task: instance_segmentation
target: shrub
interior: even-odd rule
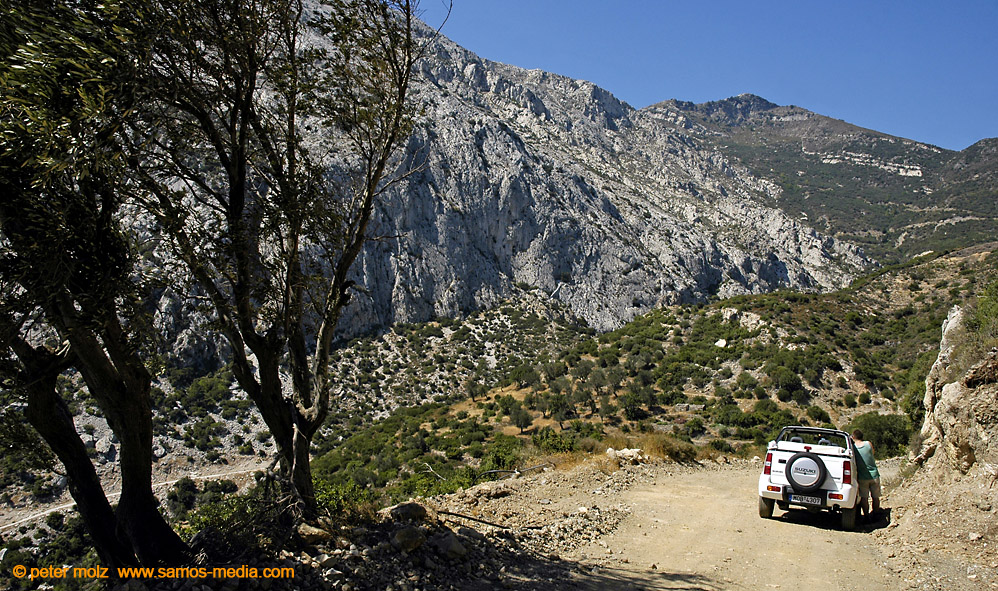
[[[891,457],[905,453],[912,431],[911,425],[906,416],[897,414],[882,415],[876,412],[869,412],[856,417],[846,429],[850,432],[857,428],[863,431],[865,439],[871,442],[878,458],[884,458]]]
[[[45,523],[50,529],[57,530],[61,530],[64,526],[64,514],[60,512],[56,511],[47,515],[45,519]]]
[[[360,505],[373,501],[373,497],[371,491],[361,488],[353,481],[334,483],[324,480],[315,480],[315,498],[320,510],[332,515],[340,515],[356,511]]]
[[[654,457],[667,458],[679,463],[685,463],[693,461],[696,456],[696,446],[690,443],[665,434],[652,434],[644,437],[641,442],[641,446],[645,452]]]
[[[544,451],[550,453],[565,452],[573,450],[575,445],[575,439],[573,435],[567,432],[556,432],[549,426],[541,429],[532,437],[532,441],[535,446]]]
[[[824,409],[815,405],[811,405],[806,412],[808,417],[815,421],[817,423],[826,423],[830,421],[830,416]]]
[[[701,417],[692,417],[684,426],[684,433],[690,437],[695,437],[705,433],[706,429]]]
[[[718,451],[725,452],[729,453],[734,451],[734,449],[725,439],[715,438],[709,442],[709,447]]]
[[[181,518],[194,508],[197,499],[198,491],[196,483],[190,478],[185,476],[176,482],[172,488],[167,492],[167,505],[172,515],[176,518]]]
[[[518,438],[502,434],[497,434],[492,444],[488,446],[487,450],[482,459],[481,468],[483,471],[500,469],[505,470],[513,469],[520,461],[520,456],[522,448],[522,443]]]

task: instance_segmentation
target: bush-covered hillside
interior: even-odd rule
[[[606,449],[603,440],[652,435],[670,439],[670,446],[693,443],[710,452],[754,454],[783,424],[794,423],[865,428],[879,444],[880,453],[892,456],[904,449],[913,426],[921,423],[925,376],[936,356],[941,324],[952,304],[974,301],[988,290],[998,271],[998,256],[985,247],[942,256],[928,256],[863,277],[849,288],[829,294],[774,293],[651,311],[616,331],[597,335],[566,322],[549,322],[511,306],[461,322],[448,321],[399,328],[391,335],[356,342],[341,352],[339,367],[360,407],[389,417],[369,423],[359,414],[337,416],[318,445],[317,474],[339,486],[352,482],[400,498],[470,483],[489,470],[523,467],[535,456]],[[437,402],[416,407],[400,405],[406,394]],[[378,365],[376,359],[393,359],[390,365]],[[368,368],[354,377],[351,368]]]

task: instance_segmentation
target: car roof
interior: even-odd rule
[[[842,430],[803,426],[786,426],[781,430],[781,434],[785,431],[794,431],[803,433],[824,434],[828,434],[846,437],[849,437],[849,434]]]

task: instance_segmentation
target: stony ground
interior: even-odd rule
[[[381,520],[366,526],[331,531],[305,530],[313,541],[301,554],[286,554],[269,564],[295,567],[295,581],[215,581],[206,588],[320,589],[413,591],[491,589],[764,589],[824,588],[852,590],[983,589],[994,588],[993,507],[984,508],[978,496],[966,506],[953,502],[925,505],[926,494],[911,493],[920,475],[885,494],[885,515],[853,532],[840,531],[836,515],[777,510],[772,520],[759,519],[755,508],[759,462],[723,459],[689,466],[661,463],[620,466],[601,458],[564,470],[538,471],[516,478],[482,484],[451,495],[424,499],[383,512]],[[180,582],[132,585],[131,589],[205,588],[204,583]],[[887,476],[898,473],[898,461],[881,466]],[[936,522],[948,532],[944,536],[931,529]],[[967,559],[975,561],[973,571],[964,566]]]
[[[312,589],[418,591],[490,589],[737,589],[787,589],[808,588],[896,590],[998,589],[994,478],[984,467],[966,476],[926,470],[901,478],[900,461],[882,464],[886,488],[883,517],[852,532],[840,531],[836,515],[777,510],[772,520],[759,519],[756,512],[757,461],[719,459],[692,465],[658,462],[622,466],[599,456],[567,469],[543,469],[501,481],[484,483],[458,493],[416,501],[384,512],[365,527],[306,529],[299,532],[310,541],[304,550],[270,559],[243,558],[238,562],[255,566],[288,566],[296,569],[293,581],[264,579],[133,581],[122,587],[130,591],[159,590]]]
[[[887,564],[901,579],[904,590],[959,590],[998,589],[998,486],[995,482],[998,472],[993,465],[977,466],[968,474],[938,469],[922,469],[893,489],[889,504],[891,508],[890,523],[885,530],[874,533],[888,558]]]

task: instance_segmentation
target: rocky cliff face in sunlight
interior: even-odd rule
[[[923,404],[926,414],[920,433],[922,440],[920,448],[914,458],[916,462],[938,467],[943,471],[979,474],[993,484],[998,475],[998,350],[992,350],[962,375],[956,375],[951,367],[954,351],[963,337],[964,314],[961,308],[953,308],[944,324],[939,355],[926,379],[926,391]]]
[[[636,110],[591,83],[487,61],[441,38],[421,66],[421,82],[415,97],[425,114],[405,149],[403,169],[416,171],[388,192],[372,231],[387,238],[370,243],[355,272],[367,293],[356,297],[343,326],[348,333],[394,322],[460,315],[510,296],[516,283],[533,285],[566,304],[597,329],[610,329],[655,305],[784,288],[812,290],[840,287],[869,262],[855,247],[820,233],[762,202],[779,196],[780,188],[732,162],[688,129],[694,124],[675,110],[656,108]]]

